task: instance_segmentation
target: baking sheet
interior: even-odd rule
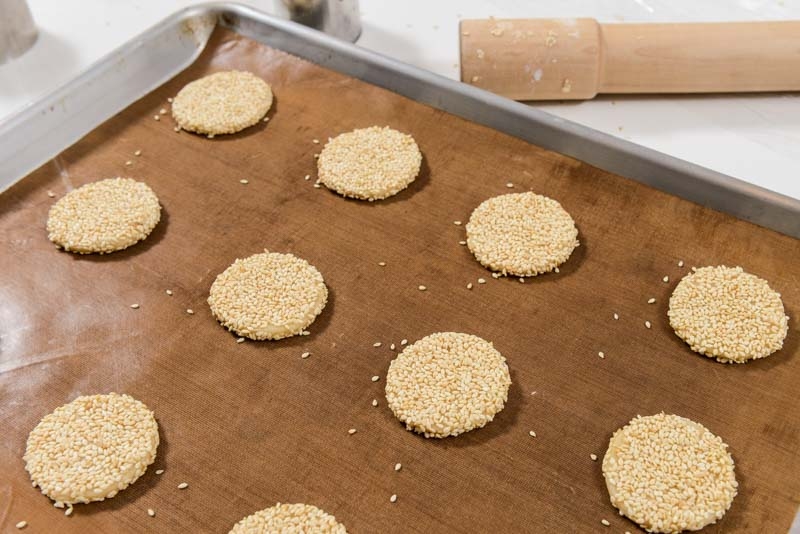
[[[589,460],[591,452],[601,456],[612,432],[636,415],[669,411],[700,421],[731,445],[741,491],[725,518],[707,532],[782,532],[789,527],[800,499],[796,387],[800,374],[795,316],[800,298],[797,271],[800,249],[796,240],[666,194],[296,58],[224,30],[217,30],[203,54],[187,71],[94,130],[61,156],[69,177],[48,163],[0,196],[0,349],[1,493],[3,529],[27,519],[30,531],[88,532],[227,531],[240,517],[278,502],[310,502],[335,515],[352,532],[481,532],[596,531],[604,517],[618,531],[635,529],[610,506],[598,462]],[[42,416],[78,395],[109,391],[128,392],[155,410],[163,438],[156,462],[138,482],[109,501],[77,507],[67,518],[31,486],[21,460],[27,434]],[[452,439],[428,440],[404,430],[385,405],[382,380],[393,354],[387,345],[450,329],[489,338],[508,359],[513,382],[507,406],[488,427]],[[722,365],[693,354],[668,328],[665,302],[678,279],[691,265],[734,264],[765,278],[782,294],[791,323],[784,350],[768,359],[741,366]],[[329,286],[331,300],[306,337],[241,345],[213,320],[205,301],[210,283],[231,261],[266,249],[292,252],[317,265]],[[581,244],[561,272],[526,281],[494,280],[458,242],[472,208],[489,196],[528,189],[558,199],[577,221]],[[60,197],[69,187],[120,174],[147,181],[164,204],[163,220],[146,242],[103,258],[55,251],[44,230],[51,190]],[[372,124],[387,124],[414,135],[425,157],[422,174],[408,190],[379,204],[350,201],[313,185],[317,139]],[[173,132],[170,118],[152,118],[187,81],[225,67],[252,70],[272,83],[277,98],[269,121],[238,135],[213,139]]]

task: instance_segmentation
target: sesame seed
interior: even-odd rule
[[[191,309],[186,309],[186,313],[190,315],[193,315],[194,313],[195,312]]]
[[[598,351],[598,356],[602,359],[606,358],[605,357],[605,356],[604,352],[600,351],[599,353]]]
[[[397,472],[401,470],[402,466],[402,464],[400,463],[396,463],[394,469]]]
[[[352,428],[348,430],[348,434],[351,435],[355,434],[358,431],[354,428]]]
[[[537,435],[535,431],[531,430],[530,429],[529,434],[532,437],[537,437]]]
[[[168,296],[172,296],[173,295],[173,291],[169,289],[168,289],[165,291]]]
[[[560,271],[559,267],[554,267],[554,269],[553,269],[555,273],[560,273]]]
[[[239,344],[246,342],[244,337],[240,337],[236,339],[236,343]]]
[[[509,188],[513,188],[514,186],[514,184],[509,182],[509,183],[506,184],[506,187]]]
[[[378,262],[378,265],[384,267],[382,266],[386,266],[386,262],[380,261],[382,262]]]
[[[395,344],[391,344],[390,346],[390,350],[395,350],[396,347]]]
[[[181,131],[181,127],[179,126],[175,126],[174,128],[173,126],[173,131],[177,133],[179,133]],[[209,136],[209,138],[212,138],[214,136]]]
[[[683,260],[679,260],[677,265],[679,266],[677,267],[683,267],[684,265],[684,264]]]
[[[130,307],[133,309],[139,309],[140,305],[138,303],[135,303],[130,305]]]
[[[394,494],[390,497],[390,502],[393,503],[395,503],[397,500],[397,496],[398,495]]]
[[[268,117],[264,117],[263,120],[264,124],[265,123],[269,122],[270,118]]]
[[[470,290],[473,288],[473,284],[471,282],[466,285],[466,287],[469,291]]]
[[[483,278],[479,278],[478,281],[479,284],[485,284],[486,282],[487,281]]]
[[[610,524],[606,519],[602,519],[601,522],[604,526],[610,526]]]
[[[246,179],[241,179],[238,181],[242,184],[246,184],[245,185],[249,183],[250,182]]]
[[[472,77],[471,80],[473,83],[478,82],[480,80],[480,76],[479,76],[476,75]]]
[[[154,120],[159,121],[160,121],[160,116],[158,115],[154,115]]]
[[[168,103],[172,103],[173,102],[173,98],[172,97],[168,97],[167,100]]]
[[[371,378],[372,382],[376,382],[380,380],[380,377],[377,375],[376,375]]]
[[[182,482],[176,487],[179,489],[184,489],[188,488],[188,483],[184,482]]]
[[[378,406],[378,402],[377,399],[373,399],[372,401],[372,405],[373,407],[377,407]]]
[[[312,143],[317,144],[321,143],[320,142],[318,139],[314,139],[313,138]]]
[[[408,342],[408,340],[407,339],[403,339],[402,341],[401,339],[400,345],[403,346],[407,344]]]
[[[493,272],[491,276],[495,279],[499,279],[502,275],[502,273],[494,272]]]
[[[470,32],[468,31],[463,31],[462,34],[464,36],[469,36],[470,34]]]
[[[155,517],[155,511],[153,509],[149,508],[148,507],[147,512],[150,517]]]
[[[420,291],[424,291],[428,288],[426,286],[422,285],[418,286],[418,288]]]
[[[159,114],[164,115],[168,112],[167,111],[165,108],[161,108],[159,111]]]
[[[155,471],[156,476],[157,475],[160,475],[164,473],[164,469],[159,469]]]
[[[27,526],[27,522],[25,521],[21,521],[17,523],[16,523],[15,527],[18,529],[23,529]]]
[[[457,220],[452,223],[457,226],[463,225],[462,224],[462,222],[458,220]]]
[[[128,160],[126,161],[125,162],[125,166],[129,166],[133,165],[133,161],[129,160]]]
[[[49,190],[47,192],[47,196],[50,198],[55,198],[56,194]]]
[[[467,246],[467,242],[463,240],[461,241],[459,241],[459,245],[465,246],[466,244]]]
[[[596,454],[592,453],[591,455],[590,453],[590,457],[592,461],[596,461],[598,458]]]
[[[619,315],[616,313],[614,313],[613,316],[614,320],[618,320],[619,319]]]
[[[305,352],[301,354],[301,358],[304,359],[308,358],[311,354],[310,352]]]
[[[316,153],[314,154],[313,155],[314,159],[319,159],[320,155],[321,154]]]
[[[669,282],[669,278],[668,276],[664,276],[662,279],[662,280],[664,283],[668,283]]]
[[[645,323],[644,323],[646,327],[646,328],[650,329],[651,328],[651,324],[650,321],[645,321]]]
[[[74,508],[73,506],[68,504],[67,507],[67,508],[64,513],[64,515],[68,517],[71,516],[74,510]]]
[[[518,279],[520,283],[525,283],[525,279],[522,277],[521,277]]]
[[[647,302],[648,304],[652,304],[656,302],[656,299],[654,298],[649,298]]]
[[[307,174],[307,175],[304,176],[304,180],[310,180],[311,176]]]
[[[375,342],[373,345],[373,347],[379,347],[383,344],[380,342]]]
[[[319,183],[315,183],[314,185],[313,183],[313,187],[319,189],[321,188],[321,185]]]

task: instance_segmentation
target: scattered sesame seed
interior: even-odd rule
[[[652,304],[656,302],[656,299],[654,298],[649,298],[647,302],[648,304]]]
[[[390,350],[395,350],[396,347],[395,344],[391,344],[390,346]]]
[[[514,186],[514,184],[509,182],[509,183],[506,184],[506,187],[509,188],[513,188]]]
[[[677,267],[683,267],[684,265],[684,264],[683,260],[679,260],[677,265],[679,266]]]
[[[319,189],[321,188],[321,185],[319,183],[315,183],[314,185],[313,183],[313,187]]]
[[[133,309],[139,309],[140,305],[138,303],[135,303],[130,305],[130,307]]]
[[[372,401],[372,405],[373,407],[377,407],[378,406],[378,402],[377,399],[373,399]]]
[[[502,273],[494,272],[492,274],[492,278],[497,279],[499,279],[502,275]]]
[[[47,192],[47,196],[50,198],[55,198],[55,193],[49,190]]]
[[[372,382],[376,382],[380,380],[380,377],[377,375],[376,375],[371,378]]]
[[[605,357],[605,356],[604,352],[600,351],[599,353],[598,351],[598,356],[602,359],[606,358]]]
[[[66,509],[64,513],[64,515],[68,517],[71,516],[74,510],[74,508],[73,506],[68,504]]]
[[[311,176],[307,174],[307,175],[304,176],[304,180],[310,180]]]
[[[398,495],[394,494],[390,497],[390,502],[393,503],[395,503],[397,500],[397,496]]]
[[[479,76],[476,75],[472,77],[471,80],[473,83],[478,82],[480,80],[480,76]]]
[[[402,466],[402,464],[400,463],[396,463],[394,470],[397,472],[401,470]]]
[[[244,337],[240,337],[236,339],[236,343],[239,344],[246,342]]]
[[[355,434],[358,431],[354,428],[352,428],[348,430],[348,434],[351,435]]]
[[[175,126],[174,128],[173,126],[173,131],[177,133],[179,133],[181,131],[181,127],[179,126]],[[214,136],[209,136],[209,138],[212,138]]]
[[[483,278],[479,278],[478,281],[479,284],[485,284],[486,282],[487,281]]]
[[[400,345],[403,346],[407,344],[408,342],[408,340],[407,339],[403,339],[402,341],[401,339]]]
[[[522,277],[521,277],[518,279],[520,283],[525,283],[525,279]]]
[[[269,122],[270,118],[268,117],[264,117],[263,120],[264,124],[265,123]]]
[[[133,165],[133,161],[129,160],[128,160],[126,161],[125,162],[125,166],[131,166]]]
[[[466,285],[466,287],[469,291],[470,290],[473,288],[473,284],[471,282]]]
[[[21,521],[17,523],[16,523],[15,527],[18,529],[23,529],[27,526],[27,522],[25,521]]]
[[[530,429],[529,434],[532,437],[537,437],[537,435],[535,431],[531,430]]]
[[[176,487],[179,489],[184,489],[188,488],[188,483],[184,482],[182,482]]]
[[[560,273],[560,271],[559,267],[554,267],[554,269],[553,269],[555,273]]]
[[[159,111],[159,114],[164,115],[168,112],[167,111],[165,108],[161,108]]]
[[[173,295],[173,291],[169,289],[168,289],[165,291],[168,296],[172,296]]]
[[[380,342],[375,342],[373,345],[373,347],[379,347],[383,344]]]
[[[312,143],[317,144],[321,143],[320,142],[318,139],[314,139],[313,138]]]
[[[160,116],[158,115],[154,115],[154,120],[159,121],[160,121]]]
[[[668,283],[669,282],[669,278],[668,276],[664,276],[662,279],[662,280],[664,283]]]
[[[605,519],[602,519],[601,522],[604,526],[610,526],[610,522]]]
[[[382,262],[378,262],[378,265],[384,267],[382,266],[386,266],[386,262],[380,261]]]
[[[241,179],[238,181],[242,184],[246,184],[245,185],[249,183],[250,182],[246,179]]]
[[[164,473],[166,471],[163,469],[159,469],[155,471],[156,476],[157,475],[160,475]]]
[[[460,242],[459,240],[459,245],[465,246],[466,244],[467,246],[467,242],[463,240],[461,240]]]
[[[420,291],[424,291],[428,288],[426,286],[422,285],[418,286],[418,288]]]
[[[613,316],[614,320],[618,320],[619,319],[619,315],[616,313],[614,313]]]
[[[314,154],[313,155],[314,159],[319,159],[320,155],[321,154],[316,153]]]
[[[590,458],[592,461],[596,461],[598,458],[596,454],[592,453],[591,455],[590,453]]]
[[[310,352],[305,352],[301,354],[301,358],[304,359],[308,358],[311,354]]]
[[[148,507],[147,512],[150,517],[155,517],[155,511],[153,509],[149,508]]]
[[[191,309],[186,309],[186,313],[190,315],[193,315],[194,313],[195,312]]]
[[[645,323],[644,323],[646,327],[646,328],[650,329],[651,328],[651,324],[650,321],[645,321]]]
[[[457,226],[463,225],[462,224],[462,222],[458,220],[457,220],[452,223]]]
[[[462,34],[464,36],[469,36],[470,34],[470,32],[468,31],[463,31]]]
[[[168,103],[172,103],[173,102],[173,98],[172,97],[168,97],[167,100]]]

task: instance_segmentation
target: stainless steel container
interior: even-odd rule
[[[17,57],[29,49],[37,39],[37,31],[31,13],[25,0],[0,0],[0,64],[4,63],[13,58]]]
[[[281,0],[277,3],[277,15],[324,32],[335,37],[352,42],[357,40],[361,32],[358,0]]]

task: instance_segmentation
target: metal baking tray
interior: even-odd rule
[[[530,107],[397,61],[291,22],[278,19],[244,6],[231,3],[214,3],[183,9],[119,48],[93,65],[80,76],[0,124],[0,191],[4,190],[75,142],[99,124],[174,76],[193,62],[203,49],[214,28],[218,24],[268,45],[471,121],[487,126],[663,191],[794,237],[800,237],[800,201],[571,122]]]

